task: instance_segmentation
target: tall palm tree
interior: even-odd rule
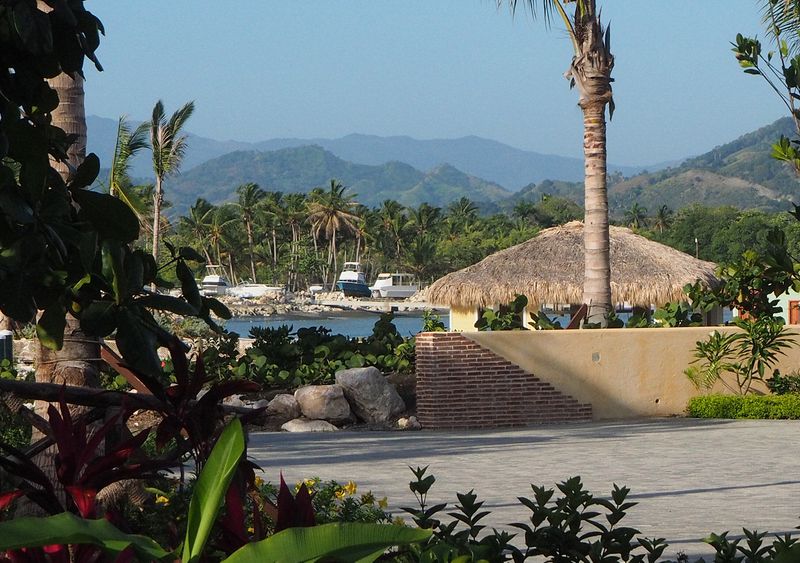
[[[399,257],[402,252],[404,233],[405,228],[408,222],[406,214],[406,209],[398,202],[394,200],[388,199],[383,201],[378,212],[382,220],[385,231],[390,235],[394,244],[394,253],[395,257]]]
[[[187,147],[187,137],[180,134],[181,130],[194,111],[194,103],[190,101],[174,113],[167,120],[164,110],[163,102],[159,100],[154,107],[150,124],[150,140],[153,156],[153,165],[155,176],[155,191],[153,201],[153,243],[152,254],[157,264],[159,251],[161,212],[163,201],[163,182],[165,178],[178,172]]]
[[[472,224],[477,219],[478,211],[478,206],[467,197],[462,197],[458,200],[453,202],[448,206],[447,211],[448,220],[449,220],[460,226],[465,228]]]
[[[208,241],[214,251],[214,257],[217,265],[222,265],[222,256],[221,247],[229,237],[228,228],[237,222],[237,218],[230,206],[226,205],[220,207],[215,207],[210,215],[210,220],[208,228]]]
[[[659,209],[654,219],[653,225],[659,232],[661,234],[671,226],[674,219],[673,215],[674,215],[673,211],[664,203]]]
[[[308,205],[308,220],[312,227],[312,233],[315,239],[322,233],[329,242],[328,261],[329,269],[332,263],[334,272],[337,268],[336,249],[336,236],[341,232],[353,233],[356,229],[355,225],[358,218],[352,211],[355,205],[352,194],[345,194],[346,189],[339,181],[331,179],[328,191],[315,191]]]
[[[606,107],[609,107],[609,116],[613,116],[614,106],[611,83],[614,58],[611,52],[610,28],[602,26],[596,0],[540,0],[546,19],[556,16],[562,21],[573,48],[573,57],[565,76],[578,91],[584,124],[585,192],[584,244],[585,250],[585,267],[583,300],[588,306],[587,322],[607,326],[607,314],[611,311],[610,258],[607,182]],[[535,16],[538,2],[534,0],[506,0],[512,11],[523,1],[530,9]],[[575,4],[572,14],[567,13],[568,4]],[[505,0],[497,0],[499,7]]]
[[[140,196],[139,191],[132,184],[130,176],[130,160],[138,152],[149,147],[148,140],[148,123],[142,123],[133,130],[124,115],[118,119],[117,137],[108,179],[108,189],[110,194],[124,201],[136,214],[143,225],[147,206]]]
[[[284,200],[284,204],[285,219],[291,230],[290,261],[288,285],[293,292],[297,289],[298,268],[297,268],[300,255],[301,225],[305,217],[306,202],[304,194],[287,194]]]
[[[647,209],[641,206],[637,203],[633,203],[630,208],[625,211],[625,219],[627,226],[633,229],[638,229],[645,223],[646,219]]]
[[[264,198],[266,194],[256,183],[247,183],[236,188],[238,199],[237,206],[241,212],[241,216],[245,226],[247,238],[252,283],[256,283],[256,276],[254,252],[253,222],[259,204]]]
[[[410,218],[413,228],[417,235],[425,235],[430,233],[436,228],[441,217],[441,209],[423,202],[416,208],[410,209]]]
[[[204,198],[198,198],[195,203],[190,207],[187,215],[180,218],[180,225],[200,246],[208,264],[214,263],[209,253],[208,246],[209,233],[212,223],[212,217],[217,209]]]

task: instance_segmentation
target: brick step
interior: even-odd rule
[[[571,396],[559,391],[550,383],[542,380],[513,363],[458,333],[424,333],[417,336],[417,415],[423,426],[430,429],[514,427],[536,424],[587,421],[592,419],[591,405],[581,403]]]

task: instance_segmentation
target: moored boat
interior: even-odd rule
[[[371,296],[371,291],[366,282],[365,274],[362,270],[359,262],[345,262],[343,268],[336,285],[346,296],[363,297],[367,297]]]
[[[413,274],[403,273],[380,273],[372,287],[370,287],[371,296],[377,298],[407,298],[413,295],[419,291],[419,284],[416,282]]]
[[[284,292],[285,288],[281,286],[270,286],[265,284],[251,283],[241,283],[227,289],[227,295],[239,298],[250,299],[255,299],[263,297],[268,294],[278,295]]]
[[[230,283],[224,275],[222,267],[217,265],[207,265],[206,268],[207,275],[201,280],[200,289],[203,295],[208,296],[214,296],[225,295],[230,287]]]

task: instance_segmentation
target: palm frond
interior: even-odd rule
[[[775,42],[785,41],[791,54],[800,53],[800,0],[762,0],[762,18],[769,35]]]

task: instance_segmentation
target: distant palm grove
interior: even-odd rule
[[[475,263],[490,254],[534,237],[541,229],[583,218],[583,209],[571,199],[541,193],[536,200],[519,200],[511,210],[492,213],[482,211],[483,205],[463,197],[442,208],[423,203],[409,208],[389,198],[373,209],[357,203],[357,196],[333,178],[327,186],[314,187],[307,194],[269,191],[252,182],[237,186],[235,201],[214,205],[199,197],[186,214],[171,221],[162,216],[161,230],[169,243],[195,248],[211,264],[219,264],[234,282],[249,280],[285,286],[294,291],[319,283],[333,284],[344,261],[361,261],[371,282],[379,272],[402,271],[414,273],[423,283]],[[737,209],[731,206],[713,207],[696,204],[674,211],[665,204],[652,211],[634,203],[613,222],[635,229],[638,233],[704,259],[720,263],[734,262],[746,249],[764,250],[769,227],[780,227],[785,233],[792,249],[800,254],[800,225],[787,213]],[[143,214],[142,225],[152,225],[149,197],[142,197],[139,212]],[[151,234],[143,233],[139,243],[150,250]],[[131,188],[146,196],[151,188]]]

